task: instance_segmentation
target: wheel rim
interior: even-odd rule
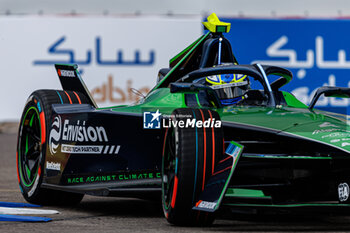
[[[163,205],[166,210],[169,209],[171,203],[173,192],[175,175],[176,163],[176,157],[175,153],[176,149],[175,144],[175,134],[174,130],[171,130],[167,136],[165,152],[163,156],[162,173],[163,174],[162,181],[162,191]]]
[[[29,188],[33,184],[35,180],[40,166],[41,148],[41,132],[40,119],[39,114],[36,108],[30,107],[27,111],[23,119],[22,124],[20,135],[19,147],[19,151],[18,155],[19,157],[18,162],[19,170],[22,183]]]

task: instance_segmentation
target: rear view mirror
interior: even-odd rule
[[[170,70],[170,68],[163,68],[159,70],[157,78],[157,84],[165,77]]]
[[[335,97],[346,98],[350,98],[350,88],[340,87],[334,87],[324,86],[326,87],[322,87],[318,88],[309,106],[309,109],[312,110],[317,102],[320,96],[324,93],[325,97]]]

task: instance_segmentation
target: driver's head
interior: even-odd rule
[[[249,80],[247,75],[239,74],[217,74],[219,75],[214,75],[206,77],[206,84],[210,86],[217,94],[223,105],[228,105],[235,104],[239,102],[244,99],[244,95],[249,88]]]

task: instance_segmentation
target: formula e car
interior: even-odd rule
[[[217,212],[223,208],[267,206],[275,207],[324,206],[349,206],[350,160],[350,136],[348,116],[314,109],[318,97],[350,98],[350,88],[323,87],[318,90],[310,106],[306,106],[291,94],[279,89],[292,80],[292,73],[284,68],[260,64],[239,65],[232,51],[231,45],[224,36],[230,29],[230,24],[222,22],[213,13],[204,24],[208,32],[170,60],[169,68],[160,69],[156,86],[134,105],[98,108],[81,78],[76,65],[55,64],[63,90],[38,90],[32,93],[26,103],[20,123],[17,148],[17,169],[19,186],[25,199],[32,203],[60,205],[72,205],[80,202],[84,194],[100,196],[114,196],[148,198],[161,198],[165,217],[170,223],[180,225],[208,225],[212,223]],[[217,77],[243,77],[245,88],[238,81],[231,85],[208,85],[207,80],[217,81]],[[223,99],[218,89],[228,93],[240,93],[240,100]]]

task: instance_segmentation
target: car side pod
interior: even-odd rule
[[[335,97],[346,98],[350,98],[350,88],[340,87],[335,87],[326,86],[318,88],[309,106],[309,109],[312,110],[317,102],[319,98],[323,93],[325,97]]]
[[[226,192],[232,176],[238,163],[240,157],[243,151],[244,146],[237,143],[231,140],[226,150],[222,160],[218,162],[211,177],[209,179],[203,191],[200,195],[198,200],[192,210],[196,210],[210,212],[214,212],[219,209],[221,203]]]

